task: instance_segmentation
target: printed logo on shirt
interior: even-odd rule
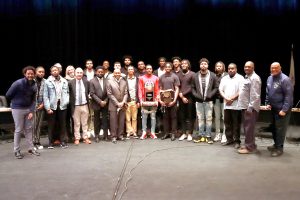
[[[280,86],[279,82],[274,82],[273,87],[275,89],[276,89]]]

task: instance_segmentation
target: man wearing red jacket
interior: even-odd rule
[[[146,74],[140,77],[139,78],[139,91],[138,93],[141,106],[142,120],[142,135],[139,139],[145,139],[147,136],[147,119],[149,114],[151,118],[151,131],[150,136],[152,139],[156,139],[157,137],[155,133],[156,119],[156,113],[158,105],[158,99],[157,99],[159,92],[159,81],[158,77],[152,74],[153,70],[151,65],[147,65],[146,68]]]

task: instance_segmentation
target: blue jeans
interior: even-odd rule
[[[224,120],[224,105],[223,101],[221,104],[220,99],[216,99],[215,103],[214,104],[214,113],[215,131],[216,133],[220,133],[221,131],[221,121]],[[223,132],[225,132],[225,126],[223,123]]]
[[[142,131],[145,132],[147,131],[147,123],[148,115],[150,115],[151,119],[151,133],[155,133],[156,121],[156,111],[148,112],[142,109],[141,114],[142,112]]]
[[[272,135],[275,145],[276,148],[282,150],[283,148],[286,134],[290,119],[291,113],[291,111],[288,111],[284,117],[280,116],[278,111],[272,110]]]
[[[199,134],[200,136],[211,137],[212,118],[213,104],[212,100],[208,102],[204,102],[200,103],[201,102],[196,102],[196,110],[198,121],[199,130]]]

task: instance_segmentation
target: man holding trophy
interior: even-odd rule
[[[150,136],[152,139],[156,139],[157,137],[155,133],[156,119],[156,113],[158,105],[159,87],[159,81],[158,77],[152,74],[153,70],[151,65],[146,65],[146,74],[142,76],[139,77],[139,92],[138,92],[141,105],[142,121],[142,135],[140,139],[144,140],[147,136],[147,121],[149,114],[151,118],[151,129]]]

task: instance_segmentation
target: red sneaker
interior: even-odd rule
[[[157,137],[155,133],[150,133],[150,137],[153,139],[157,139]]]
[[[59,145],[60,143],[60,141],[59,140],[55,140],[54,143],[54,145]]]

